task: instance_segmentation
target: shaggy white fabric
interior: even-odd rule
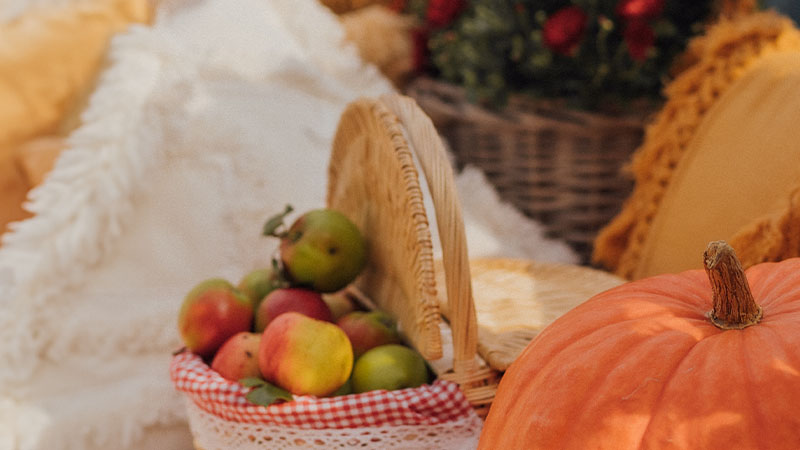
[[[29,206],[35,217],[15,225],[5,236],[0,259],[0,450],[191,448],[183,405],[167,374],[170,352],[180,346],[176,326],[177,310],[186,291],[199,280],[217,275],[234,281],[247,271],[267,263],[277,243],[258,235],[264,219],[291,202],[299,212],[323,205],[329,149],[341,110],[355,97],[380,95],[393,89],[375,68],[363,65],[353,47],[345,44],[337,19],[314,0],[191,0],[171,4],[150,28],[136,27],[115,39],[110,50],[111,66],[104,74],[79,127],[46,183],[32,193]],[[576,257],[564,244],[543,240],[540,227],[499,201],[479,172],[468,172],[458,178],[472,255],[507,255],[573,263]]]

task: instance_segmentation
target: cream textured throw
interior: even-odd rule
[[[137,27],[114,39],[110,52],[110,67],[103,75],[83,117],[84,125],[70,136],[68,146],[47,181],[32,193],[29,208],[36,214],[5,235],[0,255],[0,450],[191,449],[184,406],[170,382],[167,370],[171,352],[180,346],[175,323],[183,295],[199,280],[217,275],[235,281],[248,270],[268,263],[276,243],[259,235],[264,220],[291,202],[299,212],[324,205],[325,178],[330,146],[340,113],[348,102],[360,96],[377,96],[393,89],[377,70],[362,64],[354,47],[346,45],[337,18],[313,0],[195,0],[166,3],[152,28]],[[470,170],[459,177],[471,252],[476,256],[494,254],[573,263],[576,256],[562,244],[543,240],[541,228],[498,200],[480,173]]]

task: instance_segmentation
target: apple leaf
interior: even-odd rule
[[[285,224],[283,222],[286,216],[293,211],[293,207],[287,204],[284,212],[280,213],[269,218],[263,227],[262,234],[266,236],[282,237],[286,232],[280,232],[277,230]]]
[[[246,394],[245,398],[250,402],[254,404],[265,406],[280,402],[293,400],[292,394],[285,390],[262,380],[259,380],[262,384]]]
[[[238,380],[238,382],[246,387],[258,387],[262,386],[267,383],[266,381],[260,378],[254,377],[249,377]]]

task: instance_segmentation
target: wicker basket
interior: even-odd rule
[[[197,449],[303,448],[309,442],[335,443],[335,448],[452,448],[432,441],[472,441],[480,430],[480,417],[487,415],[503,372],[538,332],[563,313],[597,293],[622,283],[624,279],[588,267],[503,258],[469,259],[460,206],[453,178],[453,171],[432,121],[411,98],[394,94],[375,99],[360,99],[350,104],[342,114],[333,145],[329,170],[327,205],[344,213],[361,229],[368,241],[368,265],[346,292],[368,308],[380,308],[395,317],[407,342],[424,356],[440,380],[455,382],[475,415],[432,427],[344,428],[300,429],[268,423],[237,421],[216,414],[204,402],[227,400],[229,392],[218,393],[215,383],[200,383],[194,375],[180,389],[203,387],[199,398],[186,396],[190,422]],[[435,214],[442,257],[436,260],[427,214]],[[431,197],[434,211],[426,211],[424,196]],[[251,414],[234,406],[236,413]]]
[[[406,94],[415,99],[430,117],[455,156],[457,166],[473,165],[483,170],[502,198],[544,225],[550,237],[562,239],[576,250],[584,263],[588,263],[596,233],[619,211],[632,189],[633,181],[622,169],[643,139],[645,123],[653,109],[644,108],[641,114],[624,116],[582,112],[562,107],[553,102],[535,102],[515,96],[502,111],[492,111],[469,102],[461,88],[426,77],[419,77],[406,87]]]
[[[327,206],[341,211],[357,224],[368,238],[370,264],[353,285],[356,290],[396,318],[407,339],[432,365],[439,377],[457,382],[480,416],[485,416],[491,404],[501,374],[537,333],[558,316],[596,293],[622,283],[622,279],[604,272],[584,267],[505,259],[469,261],[463,221],[452,169],[441,140],[431,120],[410,97],[390,95],[376,100],[364,99],[352,103],[343,114],[334,143],[329,174]],[[424,179],[430,191],[441,245],[442,259],[434,265],[432,241],[419,177]],[[478,289],[473,297],[473,280],[479,280]],[[437,294],[437,282],[446,288]]]

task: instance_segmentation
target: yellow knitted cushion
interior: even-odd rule
[[[791,53],[777,53],[766,56],[726,92],[706,115],[676,168],[651,225],[633,278],[702,267],[702,254],[709,241],[722,239],[730,241],[738,231],[759,217],[783,210],[791,192],[800,182],[800,51]]]
[[[43,8],[31,11],[8,23],[0,25],[0,129],[0,147],[43,133],[55,131],[64,116],[92,84],[111,36],[133,22],[144,22],[150,19],[151,7],[148,0],[94,0],[75,3],[61,8]]]
[[[800,112],[800,31],[786,18],[770,11],[734,20],[720,22],[691,44],[686,59],[692,64],[666,88],[667,102],[647,130],[645,140],[634,156],[631,168],[636,180],[635,188],[621,211],[599,234],[595,242],[593,261],[630,280],[654,274],[700,267],[702,251],[709,239],[729,239],[746,266],[756,262],[781,259],[800,252],[800,246],[790,244],[799,240],[787,234],[800,216],[800,196],[793,190],[800,181],[797,125]]]

